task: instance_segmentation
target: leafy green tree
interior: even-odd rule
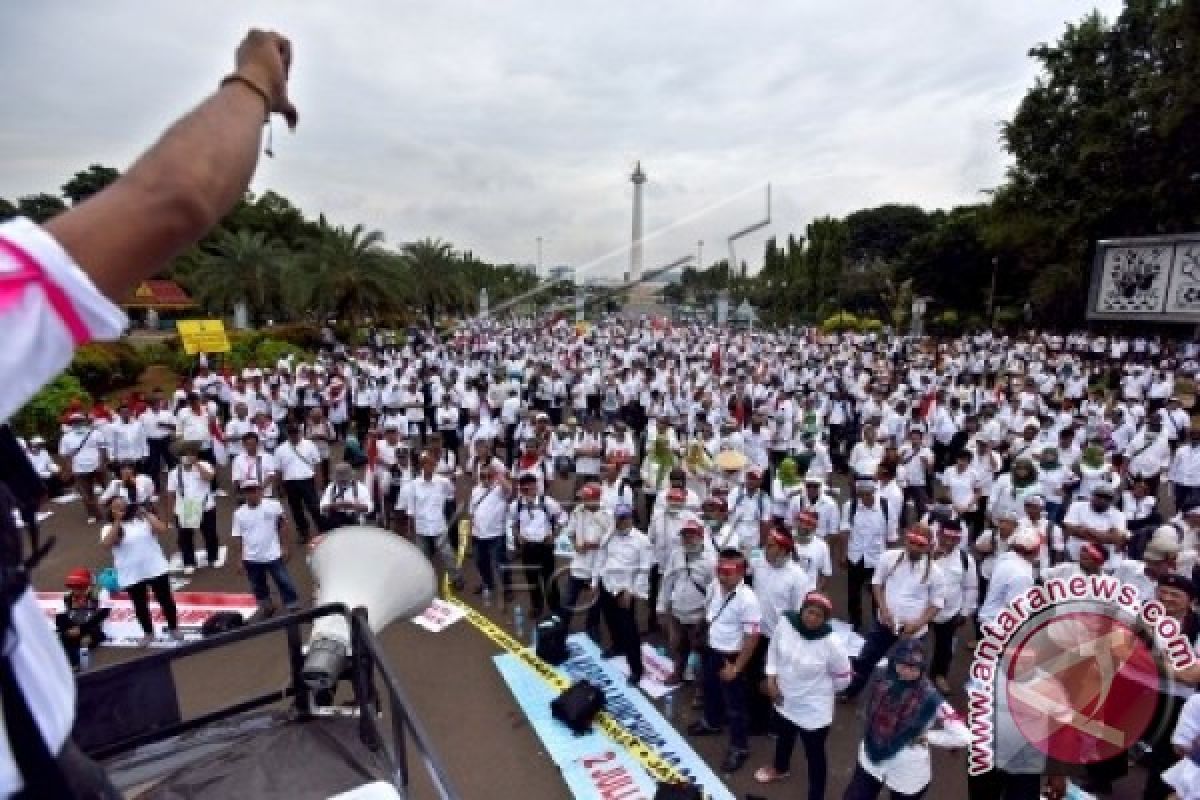
[[[58,196],[46,193],[20,197],[17,202],[17,210],[20,215],[27,217],[37,223],[43,223],[67,209],[65,202]]]
[[[339,226],[330,226],[322,216],[318,221],[318,233],[310,239],[305,249],[290,259],[284,276],[283,297],[294,316],[331,316],[352,321],[367,316],[377,318],[403,311],[408,293],[403,269],[398,258],[384,250],[382,232],[368,231],[360,224],[349,229]]]
[[[277,314],[282,306],[282,276],[289,257],[287,251],[276,241],[259,232],[221,230],[211,251],[201,251],[196,265],[188,274],[185,282],[199,303],[207,309],[221,313],[231,312],[238,303],[245,303],[252,321],[259,322]]]
[[[72,205],[77,205],[109,185],[120,177],[119,171],[113,168],[97,164],[93,164],[85,170],[78,172],[62,186],[62,194],[71,200]]]
[[[875,208],[859,210],[847,216],[844,220],[846,231],[846,254],[851,262],[860,263],[880,262],[893,263],[898,260],[909,243],[917,237],[931,232],[936,225],[935,219],[915,205],[887,204]]]
[[[18,214],[18,208],[5,198],[0,197],[0,221],[1,221],[14,217]]]
[[[431,322],[435,320],[439,310],[451,310],[464,308],[471,302],[469,285],[464,278],[463,271],[451,244],[438,239],[426,238],[405,244],[402,249],[401,260],[406,269],[414,303],[422,308]]]

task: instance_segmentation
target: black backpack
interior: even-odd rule
[[[580,680],[561,693],[551,704],[552,716],[562,722],[577,736],[588,732],[596,715],[606,707],[606,699],[602,690],[586,680]]]
[[[555,614],[539,624],[536,629],[537,637],[536,655],[542,660],[557,667],[568,659],[567,638],[569,632],[566,623]]]

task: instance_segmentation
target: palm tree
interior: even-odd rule
[[[252,322],[260,320],[278,311],[281,306],[281,274],[287,255],[276,239],[269,239],[264,233],[241,230],[234,232],[222,229],[217,235],[210,249],[196,251],[195,261],[182,277],[201,305],[219,313],[225,313],[244,302]]]
[[[399,259],[382,248],[383,234],[376,230],[367,231],[361,224],[349,229],[330,226],[322,216],[319,220],[317,232],[306,244],[305,249],[295,255],[286,271],[285,300],[295,313],[353,319],[362,316],[378,317],[400,311],[407,303],[409,294]]]
[[[438,309],[460,311],[474,304],[470,284],[466,278],[462,262],[455,253],[451,244],[438,239],[426,238],[404,245],[401,256],[413,291],[413,301],[425,311],[430,323],[434,322]]]

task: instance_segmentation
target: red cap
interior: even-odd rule
[[[599,502],[601,498],[602,494],[601,488],[593,482],[585,485],[580,489],[579,494],[580,499],[586,503],[593,502]]]
[[[703,536],[704,532],[703,526],[697,520],[688,520],[681,526],[680,531],[681,536]]]
[[[66,577],[65,586],[71,589],[85,589],[91,586],[92,580],[91,572],[87,569],[82,567],[78,567],[71,570]]]
[[[1092,542],[1085,542],[1080,549],[1080,556],[1087,555],[1102,564],[1108,560],[1108,554],[1098,545]]]
[[[740,574],[744,571],[744,562],[740,560],[727,559],[723,559],[718,562],[717,569],[717,574],[725,576],[732,576]]]

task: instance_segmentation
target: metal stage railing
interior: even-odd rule
[[[373,753],[383,755],[396,788],[407,798],[410,780],[406,742],[411,737],[437,796],[443,800],[457,800],[461,797],[453,787],[425,729],[412,712],[411,705],[367,621],[366,609],[349,610],[342,604],[330,604],[262,621],[179,647],[152,652],[136,660],[93,670],[78,676],[79,710],[75,738],[92,759],[103,761],[240,714],[293,700],[292,711],[300,718],[314,717],[312,693],[303,680],[304,653],[301,626],[334,614],[346,617],[351,633],[351,659],[349,681],[353,688],[362,743]],[[233,702],[227,706],[183,720],[171,667],[175,662],[281,631],[286,633],[290,679],[288,686]],[[381,709],[389,712],[390,736],[383,735]],[[376,676],[384,686],[386,706],[380,706]]]

